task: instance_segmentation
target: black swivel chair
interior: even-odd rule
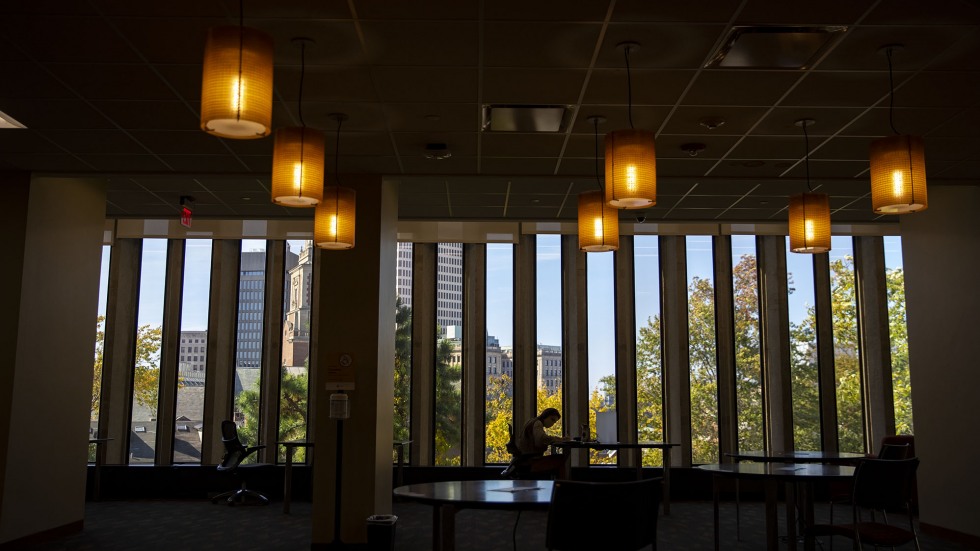
[[[657,527],[657,517],[662,494],[662,478],[623,482],[594,482],[559,480],[554,482],[546,530],[546,548],[550,550],[568,551],[606,549],[621,551],[639,550],[649,546],[656,551]]]
[[[222,439],[225,449],[225,453],[221,462],[217,467],[218,472],[229,471],[241,481],[240,488],[219,494],[212,498],[212,504],[225,499],[229,505],[244,504],[250,503],[249,498],[254,498],[253,503],[268,505],[269,499],[260,493],[246,488],[246,471],[260,465],[243,465],[241,463],[257,451],[266,447],[264,445],[248,447],[244,446],[239,439],[236,424],[230,420],[226,420],[221,423]]]
[[[812,528],[815,535],[843,536],[854,540],[856,549],[866,544],[889,547],[913,543],[916,550],[920,549],[911,508],[913,487],[919,460],[915,458],[893,460],[885,459],[871,459],[860,462],[855,472],[852,499],[852,524],[817,525]],[[907,515],[908,527],[889,521],[887,512],[902,512]]]

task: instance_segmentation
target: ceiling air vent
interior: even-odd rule
[[[746,69],[807,69],[818,59],[820,55],[846,32],[847,26],[803,27],[799,26],[737,26],[732,29],[722,46],[706,67]]]
[[[556,133],[564,131],[570,111],[567,105],[510,105],[493,104],[483,106],[483,131],[496,132]]]

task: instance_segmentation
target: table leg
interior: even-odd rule
[[[786,485],[786,515],[787,531],[788,549],[795,551],[797,546],[797,535],[796,512],[797,503],[796,499],[795,484],[789,481]]]
[[[293,455],[295,448],[293,446],[286,446],[286,458],[284,479],[283,510],[284,514],[290,514],[292,474]]]
[[[740,532],[740,483],[738,478],[735,478],[735,493],[736,515],[736,539],[741,541]]]
[[[766,525],[767,547],[768,551],[773,551],[778,550],[778,526],[777,503],[777,482],[771,478],[764,480],[766,507]]]
[[[396,486],[403,486],[403,471],[404,449],[404,443],[398,446],[397,459],[396,474]]]
[[[433,528],[432,539],[434,551],[454,551],[455,547],[455,526],[454,519],[456,512],[456,508],[451,505],[436,505],[433,510]]]
[[[671,464],[670,451],[668,448],[663,448],[663,503],[664,515],[666,516],[670,514],[670,462]]]
[[[713,511],[714,543],[714,547],[715,551],[720,551],[719,516],[720,480],[720,476],[715,475],[713,478]]]
[[[814,535],[812,529],[814,522],[814,512],[812,487],[810,483],[803,483],[801,486],[801,496],[803,507],[803,525],[804,547],[805,551],[814,551],[815,547]]]

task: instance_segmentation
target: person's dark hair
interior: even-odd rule
[[[561,416],[560,412],[556,408],[550,407],[543,410],[538,417],[540,419],[544,419],[549,416],[555,416],[560,420]]]

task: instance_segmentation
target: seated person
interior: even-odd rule
[[[554,454],[544,455],[552,443],[567,441],[563,438],[546,434],[545,429],[552,426],[562,417],[556,408],[546,408],[537,416],[530,419],[519,433],[514,435],[514,442],[517,452],[509,467],[503,472],[504,476],[511,476],[521,473],[551,473],[559,479],[567,479],[566,456]]]

